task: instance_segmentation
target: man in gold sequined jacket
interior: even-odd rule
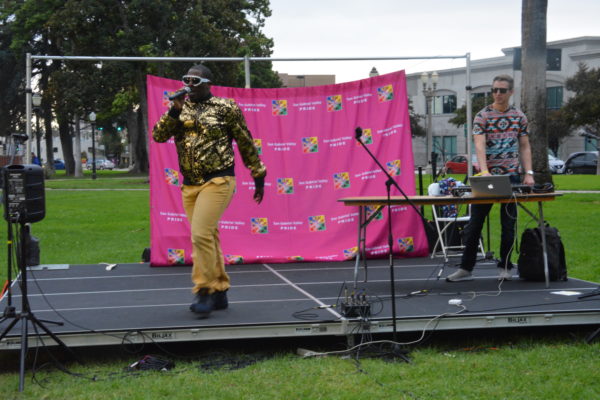
[[[153,129],[153,140],[163,143],[174,137],[179,160],[180,171],[183,175],[182,198],[185,211],[191,227],[192,255],[193,262],[192,279],[194,286],[195,300],[189,308],[201,318],[207,318],[212,311],[228,308],[227,290],[230,286],[230,279],[224,268],[224,260],[219,239],[218,224],[233,195],[235,188],[233,139],[235,139],[244,164],[250,171],[255,183],[254,199],[258,204],[263,200],[266,168],[261,161],[241,111],[234,101],[213,96],[210,90],[210,84],[213,78],[211,70],[202,65],[194,65],[182,79],[189,94],[186,100],[185,92],[173,99],[171,108],[162,116]]]

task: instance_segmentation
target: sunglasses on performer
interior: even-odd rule
[[[192,86],[197,86],[203,83],[209,83],[210,81],[209,79],[193,75],[185,75],[182,77],[182,81],[185,85]]]
[[[491,91],[493,93],[497,93],[506,94],[509,90],[510,89],[504,88],[492,88]]]

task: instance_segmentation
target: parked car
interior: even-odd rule
[[[57,170],[65,170],[65,165],[63,160],[59,159],[54,159],[54,169]]]
[[[580,152],[572,153],[567,159],[565,163],[565,174],[596,174],[598,161],[598,151],[586,151],[584,152]]]
[[[109,160],[103,159],[96,159],[96,169],[99,170],[104,170],[106,169],[111,170],[115,168],[115,167],[114,163]],[[87,161],[86,165],[86,169],[91,170],[92,168],[92,161],[91,159]]]
[[[444,167],[443,172],[447,174],[467,174],[467,163],[468,159],[466,154],[462,154],[460,155],[456,155],[446,162]],[[479,167],[477,161],[476,155],[474,153],[472,156],[472,162],[474,173],[479,173]]]
[[[565,162],[557,158],[550,154],[548,154],[549,170],[550,169],[551,173],[558,174],[563,174],[565,169]]]

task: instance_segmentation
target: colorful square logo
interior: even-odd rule
[[[333,175],[334,189],[338,190],[339,189],[345,189],[350,187],[350,180],[349,173],[347,172],[343,172],[341,173],[337,173]]]
[[[304,257],[297,255],[295,256],[288,256],[287,255],[286,260],[291,261],[304,261]]]
[[[177,249],[169,248],[167,251],[167,256],[169,264],[173,265],[180,264],[184,264],[185,258],[185,253],[184,249]]]
[[[365,144],[365,145],[369,145],[373,143],[372,130],[370,129],[363,129],[362,132],[362,134],[360,138],[361,142]],[[357,140],[355,145],[360,146],[360,144]]]
[[[346,249],[343,250],[343,256],[345,260],[349,260],[354,259],[356,255],[358,252],[358,246],[356,246]]]
[[[178,186],[180,182],[179,177],[179,172],[176,170],[169,168],[165,168],[164,171],[164,176],[167,183],[171,185]]]
[[[277,194],[293,194],[294,192],[294,187],[293,178],[278,178],[277,181]]]
[[[380,102],[384,102],[393,100],[394,96],[393,89],[392,84],[388,85],[377,88],[378,101]]]
[[[399,176],[401,173],[401,160],[393,160],[391,161],[386,163],[386,167],[388,172],[391,176]]]
[[[326,225],[325,216],[323,215],[318,215],[316,216],[311,216],[308,218],[309,226],[309,231],[311,232],[324,231],[326,230]]]
[[[254,234],[267,234],[268,232],[268,219],[266,218],[251,218],[251,233]]]
[[[171,95],[175,93],[175,91],[170,91],[164,90],[163,93],[162,102],[162,106],[168,108],[171,106],[171,102],[168,97]]]
[[[224,257],[227,263],[231,265],[238,264],[243,264],[244,262],[243,256],[239,255],[224,255]]]
[[[326,100],[327,107],[327,111],[330,112],[339,111],[343,109],[342,104],[342,96],[340,95],[331,95],[333,96],[328,96]]]
[[[303,153],[317,153],[318,151],[318,137],[305,137],[303,138],[302,139],[302,149]]]
[[[259,155],[261,155],[263,154],[262,149],[262,140],[260,139],[255,139],[257,138],[253,139],[254,145],[256,148]]]
[[[287,101],[288,100],[272,100],[272,115],[275,116],[284,116],[288,114]]]
[[[381,220],[383,219],[383,215],[380,208],[379,210],[378,207],[370,206],[366,206],[366,215],[367,219],[370,219],[373,214],[376,213],[376,215],[372,218],[375,220]]]
[[[400,253],[406,253],[413,252],[414,250],[414,238],[411,236],[403,238],[399,238],[397,241],[399,247]]]

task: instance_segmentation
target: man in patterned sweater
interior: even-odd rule
[[[528,135],[528,122],[524,113],[508,103],[513,93],[514,81],[510,75],[499,75],[493,79],[492,92],[494,102],[477,113],[473,125],[473,137],[478,161],[482,175],[509,175],[513,183],[520,183],[519,168],[520,162],[525,172],[522,183],[529,185],[534,185],[530,145]],[[476,262],[478,242],[485,219],[491,210],[492,204],[473,204],[471,208],[471,217],[463,232],[463,240],[465,247],[462,257],[460,268],[445,279],[449,282],[472,280],[472,271]],[[500,214],[502,230],[501,234],[500,259],[497,266],[500,280],[506,280],[511,279],[513,265],[510,261],[515,239],[515,227],[517,215],[517,205],[512,203],[502,204]]]
[[[174,136],[179,162],[180,170],[183,176],[182,197],[184,208],[191,227],[192,255],[193,262],[192,277],[195,300],[189,308],[201,318],[209,317],[210,312],[228,307],[227,291],[230,286],[230,279],[224,268],[224,260],[219,239],[218,222],[231,200],[235,189],[233,139],[235,139],[244,164],[250,171],[255,183],[254,199],[258,204],[263,200],[266,168],[260,159],[242,113],[233,100],[212,96],[210,86],[213,76],[211,71],[203,65],[194,65],[183,78],[183,82],[189,90],[188,100],[182,95],[173,99],[171,108],[162,116],[153,129],[153,137],[156,142],[165,142]]]

